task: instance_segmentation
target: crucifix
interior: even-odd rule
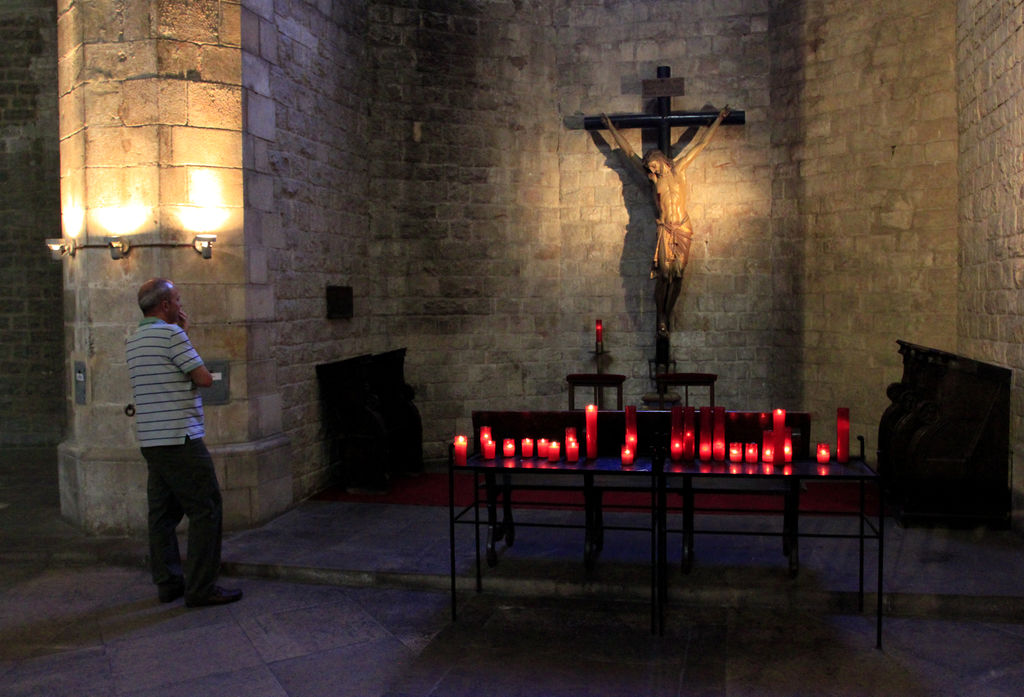
[[[686,208],[687,193],[685,171],[711,140],[720,125],[745,124],[745,113],[724,107],[721,111],[671,112],[671,97],[684,94],[683,78],[671,78],[669,66],[659,66],[657,70],[657,79],[643,81],[643,97],[656,99],[656,114],[584,116],[583,127],[587,130],[607,129],[629,164],[651,181],[657,214],[658,238],[651,273],[656,282],[657,327],[655,364],[667,366],[670,361],[670,322],[673,309],[681,289],[683,274],[688,259],[693,230]],[[658,147],[639,157],[618,130],[627,128],[656,128],[658,133]],[[699,126],[703,127],[689,144],[673,157],[671,153],[671,130],[673,126]]]

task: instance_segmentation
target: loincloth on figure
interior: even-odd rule
[[[680,223],[667,223],[662,218],[657,219],[658,233],[657,243],[652,265],[651,277],[681,278],[688,260],[693,231],[690,221],[688,214]]]

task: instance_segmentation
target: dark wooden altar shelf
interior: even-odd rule
[[[615,388],[617,398],[616,403],[619,410],[623,409],[623,386],[626,376],[619,374],[592,373],[567,374],[566,379],[568,386],[568,408],[572,410],[576,409],[575,402],[575,388],[580,387],[594,387],[594,402],[599,408],[603,408],[603,388],[608,387]]]

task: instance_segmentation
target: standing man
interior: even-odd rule
[[[148,519],[151,572],[161,602],[171,602],[184,595],[187,607],[218,605],[241,600],[242,590],[228,590],[215,585],[220,567],[222,526],[222,501],[213,462],[203,440],[205,433],[202,400],[196,388],[210,386],[214,379],[187,337],[187,315],[181,305],[179,292],[170,280],[155,278],[143,283],[138,292],[138,304],[144,316],[134,334],[126,340],[126,356],[134,395],[137,433],[142,453],[148,465]],[[187,560],[183,571],[175,529],[185,515],[189,518]]]

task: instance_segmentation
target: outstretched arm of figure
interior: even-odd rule
[[[715,133],[724,119],[730,113],[730,109],[727,104],[719,113],[715,120],[704,132],[693,146],[680,152],[675,158],[675,166],[683,168],[687,167],[711,141]]]
[[[643,161],[633,150],[628,142],[614,126],[607,115],[601,114],[602,121],[606,128],[611,134],[615,142],[629,163],[640,173],[644,175]]]

